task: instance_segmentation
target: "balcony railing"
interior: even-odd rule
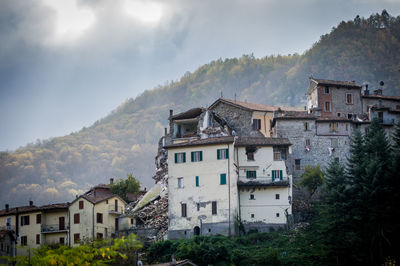
[[[244,176],[239,176],[238,186],[289,186],[290,184],[290,178],[288,177],[276,178],[273,181],[272,177],[263,177],[251,178],[247,178]]]
[[[124,212],[124,208],[125,207],[121,206],[110,205],[108,211],[111,214],[123,214]]]
[[[69,227],[68,225],[52,224],[48,224],[50,225],[41,225],[41,232],[44,233],[50,233],[61,232],[68,231]]]

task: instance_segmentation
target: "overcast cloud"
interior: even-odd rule
[[[357,15],[366,17],[383,9],[396,16],[400,14],[400,1],[390,0],[385,1],[359,0],[322,1],[314,0],[291,1],[259,0],[182,1],[98,0],[0,0],[0,150],[13,149],[33,141],[67,134],[89,125],[98,119],[105,116],[125,99],[135,96],[168,80],[176,80],[187,71],[193,71],[201,65],[218,58],[239,57],[243,54],[253,53],[257,57],[275,54],[302,53],[318,40],[321,35],[327,33],[342,20],[351,20]]]

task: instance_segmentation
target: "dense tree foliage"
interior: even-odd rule
[[[0,201],[23,204],[30,198],[37,202],[46,203],[50,201],[68,201],[94,184],[105,182],[110,177],[120,177],[132,172],[146,186],[150,186],[154,181],[150,178],[154,172],[153,159],[157,149],[157,142],[168,122],[169,108],[177,112],[200,105],[205,106],[209,105],[221,95],[228,98],[233,98],[266,104],[300,106],[305,105],[305,93],[310,75],[323,78],[345,80],[355,80],[359,83],[367,82],[375,88],[380,80],[385,80],[384,94],[398,94],[400,83],[400,17],[392,17],[384,11],[367,18],[356,17],[353,21],[342,22],[328,34],[324,36],[302,55],[272,56],[256,58],[252,55],[244,55],[239,58],[219,59],[200,67],[193,73],[186,73],[180,80],[169,82],[162,86],[145,92],[136,98],[127,100],[109,115],[91,126],[73,134],[31,144],[11,152],[0,152],[0,180],[3,185],[0,191]],[[19,203],[13,196],[18,192]]]
[[[134,178],[132,174],[128,174],[127,178],[123,180],[124,179],[120,179],[116,184],[111,185],[111,191],[115,194],[119,195],[121,197],[127,202],[129,202],[128,195],[128,194],[132,194],[134,195],[138,193],[140,189],[140,183]]]
[[[142,248],[142,244],[137,240],[135,235],[132,234],[126,237],[108,240],[98,240],[92,243],[88,243],[73,247],[69,247],[64,245],[48,246],[45,245],[31,251],[32,256],[19,256],[8,259],[17,265],[66,265],[70,266],[79,265],[136,265],[137,259],[137,251]]]

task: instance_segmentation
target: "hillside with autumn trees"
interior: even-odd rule
[[[218,59],[200,67],[192,73],[187,72],[180,80],[168,82],[162,86],[146,91],[136,98],[125,101],[115,110],[89,127],[62,137],[39,141],[14,150],[0,153],[0,202],[7,202],[13,204],[26,204],[31,198],[36,204],[61,201],[70,201],[85,190],[94,184],[107,182],[108,178],[125,178],[128,173],[132,173],[146,187],[151,186],[154,182],[151,178],[154,173],[154,158],[159,140],[168,122],[169,109],[173,109],[175,113],[197,106],[208,106],[222,95],[227,98],[234,98],[259,103],[300,107],[305,106],[305,93],[308,86],[310,76],[327,79],[354,80],[359,84],[368,83],[371,88],[377,87],[380,80],[385,81],[384,94],[391,95],[400,95],[400,16],[390,16],[385,10],[368,18],[357,17],[353,20],[340,22],[331,32],[323,36],[304,54],[270,56],[256,58],[252,55],[244,55],[240,58]]]

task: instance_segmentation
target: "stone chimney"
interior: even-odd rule
[[[365,95],[369,95],[368,84],[365,84],[364,96]]]
[[[8,212],[9,210],[9,204],[5,204],[5,211]]]
[[[171,109],[169,110],[170,114],[170,118],[173,114],[173,110]]]
[[[112,178],[110,178],[110,184],[111,186],[114,182],[114,179]]]
[[[31,201],[33,200],[29,201],[29,206],[33,206],[33,201]]]

